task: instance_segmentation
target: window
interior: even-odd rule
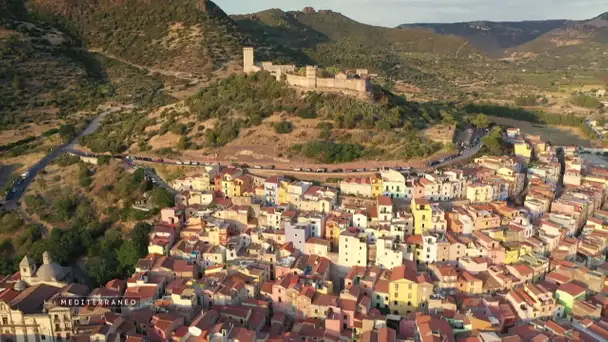
[[[8,319],[7,317],[3,317],[2,320],[2,324],[4,325],[8,325]]]

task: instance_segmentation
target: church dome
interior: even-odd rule
[[[52,262],[49,252],[44,252],[43,257],[43,265],[40,266],[36,273],[36,278],[43,281],[48,282],[53,282],[62,280],[65,276],[65,272],[62,266],[58,265],[59,264]]]
[[[23,291],[27,288],[27,284],[24,281],[20,280],[16,282],[15,282],[13,286],[13,289],[16,291]]]

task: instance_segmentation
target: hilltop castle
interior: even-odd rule
[[[323,90],[348,91],[361,93],[365,93],[370,89],[367,69],[357,69],[355,76],[350,76],[344,73],[338,73],[334,78],[322,78],[317,76],[317,66],[306,66],[305,71],[305,76],[300,76],[295,74],[296,70],[296,65],[275,65],[271,62],[266,61],[258,63],[254,62],[254,49],[250,47],[243,48],[243,67],[245,73],[264,71],[270,72],[277,80],[281,80],[285,74],[286,83],[292,86],[304,88],[310,90]]]

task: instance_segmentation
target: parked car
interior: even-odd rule
[[[178,165],[182,165],[184,163],[180,161],[176,161],[177,166]]]
[[[339,168],[335,169],[333,169],[332,172],[334,173],[338,173],[343,172],[343,169]]]
[[[303,170],[300,168],[293,168],[293,171],[297,171],[298,172]]]
[[[312,169],[308,168],[304,168],[303,171],[306,172],[312,172]]]
[[[264,168],[260,165],[255,165],[254,168],[257,169],[261,169]]]
[[[196,161],[194,161],[193,160],[192,165],[199,165],[200,163]]]
[[[328,170],[325,168],[320,168],[315,170],[317,171],[315,172],[320,173],[324,173]]]

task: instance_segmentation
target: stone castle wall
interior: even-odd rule
[[[331,88],[340,89],[351,90],[359,92],[366,92],[368,89],[368,81],[365,79],[347,79],[325,78],[317,78],[317,88]]]
[[[285,74],[286,84],[293,86],[312,90],[316,89],[325,90],[340,90],[353,91],[361,93],[366,93],[369,89],[369,81],[367,78],[355,79],[350,79],[344,74],[340,74],[333,78],[321,78],[317,77],[317,68],[314,66],[306,66],[306,76],[295,75],[296,65],[275,65],[270,62],[255,63],[254,58],[254,52],[253,48],[244,48],[243,53],[243,65],[245,73],[255,72],[263,70],[269,72],[276,77],[277,80],[281,80]],[[363,69],[357,69],[357,72],[362,76],[367,76],[367,70]]]

